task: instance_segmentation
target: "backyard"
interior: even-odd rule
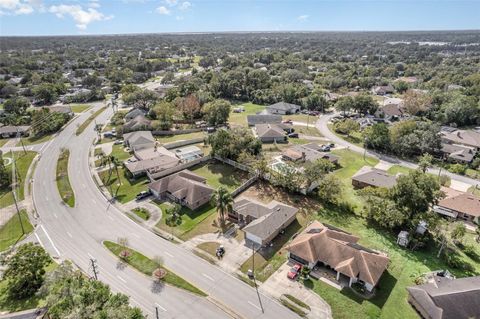
[[[18,152],[13,152],[16,160],[16,168],[18,172],[19,179],[18,186],[17,200],[22,201],[24,198],[24,184],[27,172],[31,164],[37,153],[32,151],[28,151],[25,153],[22,151],[16,151]],[[0,191],[0,209],[14,204],[13,194],[12,193],[11,188],[2,188]],[[7,172],[11,175],[12,164],[6,164]],[[7,159],[5,158],[11,159],[11,153],[4,153],[2,158]]]
[[[190,170],[195,173],[205,178],[208,185],[216,189],[221,186],[226,187],[230,192],[234,190],[240,186],[244,182],[248,179],[248,173],[237,169],[229,165],[220,162],[214,161],[216,162],[210,162],[197,166],[192,167]]]
[[[156,139],[159,143],[163,144],[182,140],[187,140],[199,138],[203,138],[206,136],[204,132],[200,131],[201,132],[196,132],[184,134],[171,135],[163,136],[157,136]]]
[[[231,112],[229,118],[229,122],[230,124],[234,124],[242,126],[246,126],[247,124],[247,115],[253,115],[264,110],[265,106],[260,105],[252,103],[248,102],[250,103],[242,103],[238,104],[232,103],[232,108],[243,106],[244,108],[244,112],[238,113]]]

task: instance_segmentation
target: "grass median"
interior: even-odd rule
[[[105,110],[108,108],[105,106],[104,106],[91,115],[88,119],[77,128],[76,133],[77,136],[81,134],[96,117]]]
[[[166,276],[161,280],[165,283],[190,292],[203,297],[208,295],[202,291],[185,280],[174,273],[170,270],[162,266],[157,262],[130,248],[122,246],[116,243],[109,241],[104,241],[103,243],[105,247],[118,257],[122,251],[127,250],[129,257],[125,258],[125,262],[142,273],[148,276],[152,276],[152,273],[158,268],[162,268],[166,270]]]
[[[57,160],[56,177],[57,187],[59,192],[62,199],[68,206],[73,207],[75,206],[75,198],[74,193],[69,180],[68,171],[68,162],[70,153],[68,149],[63,149],[60,154],[58,161]]]

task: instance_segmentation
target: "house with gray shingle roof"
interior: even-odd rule
[[[266,111],[267,110],[269,114],[277,114],[284,115],[295,114],[299,112],[301,108],[299,105],[283,102],[279,102],[277,103],[276,103],[266,107]]]
[[[233,210],[228,217],[239,224],[245,234],[245,241],[261,246],[264,246],[268,244],[283,230],[287,227],[295,220],[298,209],[294,207],[275,201],[266,204],[247,198],[241,198],[234,201]]]
[[[375,168],[368,166],[364,166],[352,176],[352,185],[356,188],[363,188],[368,186],[372,187],[376,187],[391,188],[396,185],[397,176],[388,174],[386,171]]]
[[[247,120],[248,126],[254,126],[257,124],[280,124],[282,120],[282,116],[281,115],[261,114],[256,114],[254,115],[247,115]]]

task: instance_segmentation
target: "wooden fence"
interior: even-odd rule
[[[172,142],[164,144],[163,145],[164,148],[168,149],[172,149],[188,145],[202,143],[204,140],[204,138],[193,138],[195,139],[184,140]]]

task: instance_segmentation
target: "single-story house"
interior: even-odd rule
[[[280,124],[282,121],[282,116],[280,115],[260,114],[257,114],[255,115],[247,115],[247,120],[248,126],[254,126],[257,124]]]
[[[422,318],[427,319],[443,319],[480,318],[480,276],[461,278],[457,279],[443,276],[436,275],[425,284],[406,288],[408,292],[408,300]]]
[[[295,220],[298,209],[294,207],[275,201],[265,204],[252,199],[240,198],[233,203],[233,210],[228,217],[238,223],[241,227],[244,226],[242,230],[245,234],[245,240],[260,246],[264,246],[271,242],[279,233],[287,227]]]
[[[282,159],[294,162],[313,162],[319,159],[325,159],[329,161],[334,164],[338,164],[339,157],[333,154],[326,152],[321,151],[320,146],[315,143],[308,143],[310,144],[298,145],[296,144],[282,151]]]
[[[139,115],[134,118],[130,120],[123,125],[123,130],[128,132],[132,131],[143,130],[150,130],[151,128],[151,121],[148,119],[143,115]]]
[[[188,170],[183,170],[179,172],[162,178],[149,184],[148,183],[148,188],[156,198],[167,198],[193,210],[197,209],[210,201],[214,189],[206,184],[206,179]]]
[[[180,161],[176,158],[161,154],[158,155],[158,156],[147,159],[141,160],[131,161],[127,161],[123,164],[129,172],[135,177],[140,176],[151,170],[157,172],[170,168],[174,167],[178,165]]]
[[[376,187],[391,188],[396,185],[397,176],[391,175],[385,171],[368,166],[364,166],[352,176],[352,184],[355,188]]]
[[[69,105],[56,105],[52,106],[44,107],[50,110],[50,112],[60,113],[65,114],[69,116],[73,116],[74,114],[74,113]]]
[[[383,96],[389,94],[393,94],[395,90],[391,84],[387,84],[389,85],[379,86],[374,86],[372,89],[372,93],[374,94]]]
[[[293,261],[307,266],[312,269],[318,264],[330,267],[337,272],[337,280],[339,280],[341,275],[346,276],[349,280],[349,285],[356,282],[363,283],[365,287],[368,291],[372,291],[379,281],[389,262],[389,258],[384,254],[362,246],[358,244],[359,237],[353,235],[338,228],[315,221],[296,237],[286,247],[289,259]]]
[[[395,121],[400,119],[405,116],[405,115],[401,106],[397,104],[394,104],[390,103],[379,107],[377,111],[375,112],[375,116],[390,121]]]
[[[137,131],[135,132],[127,133],[123,135],[124,140],[124,144],[132,150],[135,151],[142,149],[148,148],[152,148],[154,147],[156,142],[151,132],[149,131]]]
[[[254,134],[264,143],[287,143],[287,138],[286,133],[280,125],[276,124],[256,124],[254,130]]]
[[[464,164],[467,164],[472,162],[476,152],[474,148],[461,145],[457,144],[442,143],[442,147],[441,151],[444,157],[447,161]]]
[[[443,192],[446,193],[446,197],[440,200],[437,204],[433,206],[433,211],[440,214],[457,219],[473,222],[476,218],[480,218],[480,198],[477,196],[469,193],[459,192],[455,193]]]
[[[31,126],[14,126],[6,125],[8,126],[4,126],[0,127],[0,136],[3,138],[8,138],[15,137],[18,135],[17,134],[21,136],[28,136],[28,131],[30,127]]]
[[[147,113],[143,110],[138,108],[134,108],[128,112],[125,116],[124,118],[127,122],[137,117],[138,116],[145,116],[146,114]]]
[[[135,158],[138,160],[144,160],[149,159],[160,156],[168,156],[172,158],[176,159],[176,155],[172,152],[161,146],[154,145],[156,146],[153,147],[136,149],[134,152]]]
[[[301,108],[299,105],[283,102],[280,102],[276,103],[266,107],[266,110],[271,114],[280,114],[282,115],[295,114],[299,112]]]
[[[475,130],[462,130],[450,128],[451,129],[442,128],[441,135],[442,142],[449,144],[458,144],[474,148],[476,152],[480,150],[480,132]]]

